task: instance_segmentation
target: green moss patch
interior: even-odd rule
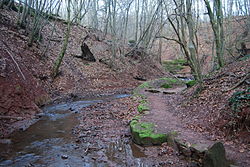
[[[175,59],[177,60],[165,61],[164,60],[163,65],[166,71],[168,71],[174,74],[176,74],[176,73],[184,68],[184,66],[188,65],[187,61],[184,59]]]
[[[173,78],[161,78],[159,79],[164,81],[164,83],[159,87],[163,88],[167,88],[165,89],[172,88],[174,86],[183,85],[184,83],[180,80]]]
[[[154,133],[154,126],[156,126],[152,123],[140,122],[137,120],[132,120],[130,124],[130,127],[132,135],[133,140],[136,144],[146,146],[155,145],[159,145],[167,141],[167,136],[166,134]]]
[[[144,82],[143,84],[139,85],[139,88],[152,88],[152,86],[148,83],[150,82]]]
[[[140,102],[138,103],[143,104],[148,104],[148,103],[147,99],[142,99],[138,101]]]
[[[161,84],[161,88],[166,88],[164,89],[172,88],[172,85],[165,83],[162,85]]]
[[[151,109],[145,104],[139,104],[137,108],[138,112],[141,113],[144,111],[148,111]]]
[[[192,81],[187,81],[186,84],[188,88],[193,86],[198,82],[194,80],[190,80]]]

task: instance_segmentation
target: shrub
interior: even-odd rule
[[[241,112],[241,109],[245,107],[249,107],[250,105],[250,87],[245,90],[236,92],[235,92],[229,100],[229,103],[231,107],[234,112]]]

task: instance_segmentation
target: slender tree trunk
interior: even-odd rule
[[[224,65],[224,37],[223,20],[223,16],[221,0],[215,0],[214,4],[215,12],[215,14],[212,10],[210,4],[208,0],[204,0],[205,3],[208,11],[208,16],[209,14],[210,21],[214,34],[216,49],[216,56],[218,63],[219,67],[223,67]]]
[[[135,30],[135,40],[137,43],[138,38],[138,34],[139,22],[139,8],[140,0],[137,0],[136,11],[136,21],[135,25],[136,23]]]
[[[195,36],[194,31],[195,27],[194,25],[193,18],[191,10],[192,4],[191,0],[186,0],[187,14],[187,23],[189,34],[189,42],[188,47],[190,55],[190,60],[192,65],[191,65],[194,76],[197,81],[200,82],[202,81],[202,77],[200,65],[199,58],[197,52],[197,48],[195,48],[195,46],[197,47],[194,41],[195,41]]]
[[[63,44],[62,49],[59,56],[58,57],[54,64],[53,70],[52,73],[52,77],[54,78],[58,75],[59,71],[59,68],[61,64],[64,57],[65,53],[67,49],[68,44],[70,35],[71,27],[72,21],[71,23],[70,16],[71,12],[70,5],[70,0],[68,0],[67,15],[67,23],[68,21],[66,33],[65,35]]]

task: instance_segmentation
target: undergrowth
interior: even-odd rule
[[[250,87],[249,87],[244,90],[235,92],[229,100],[229,104],[231,109],[232,109],[230,113],[228,113],[231,118],[227,125],[228,126],[234,131],[236,130],[236,131],[244,129],[250,129],[250,91]]]

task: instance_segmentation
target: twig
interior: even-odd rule
[[[17,67],[22,76],[25,81],[26,79],[23,73],[22,73],[21,69],[18,64],[15,60],[13,54],[13,53],[6,43],[3,41],[1,41],[7,49],[5,49],[10,56],[13,61]]]

